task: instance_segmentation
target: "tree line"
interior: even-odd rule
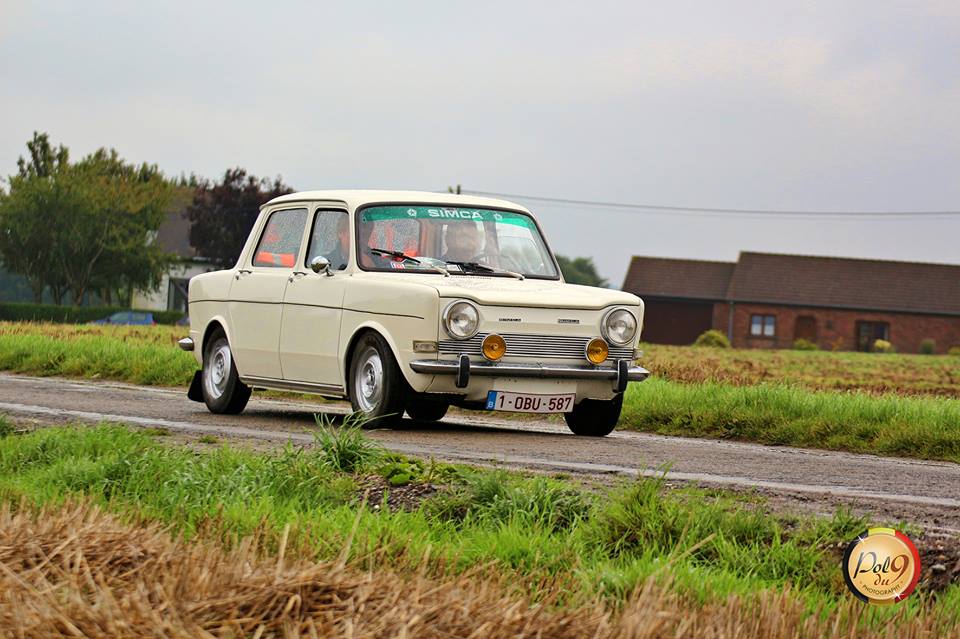
[[[276,196],[293,191],[279,179],[259,179],[238,168],[228,169],[221,181],[215,183],[195,176],[167,177],[153,164],[127,162],[113,149],[101,148],[75,162],[66,146],[52,144],[48,134],[36,132],[27,144],[27,155],[19,157],[17,173],[7,177],[6,188],[0,187],[0,264],[7,271],[24,277],[37,303],[41,302],[45,292],[59,305],[68,299],[79,306],[90,293],[96,293],[104,303],[129,304],[135,290],[154,290],[179,256],[166,252],[156,238],[168,215],[183,215],[191,221],[189,242],[199,255],[218,268],[233,265],[263,203]]]
[[[35,132],[27,145],[27,156],[18,158],[18,173],[8,176],[6,188],[0,187],[0,262],[7,271],[24,276],[38,304],[46,291],[58,305],[69,299],[79,306],[89,293],[97,293],[103,302],[129,304],[135,290],[155,290],[178,257],[165,251],[156,239],[161,226],[170,215],[182,215],[190,221],[189,243],[202,258],[219,268],[233,266],[257,217],[261,205],[274,197],[294,191],[279,178],[258,178],[239,168],[229,168],[218,182],[192,176],[168,177],[155,164],[127,162],[113,149],[102,148],[73,162],[67,147],[51,143],[48,134]],[[558,258],[566,280],[575,283],[605,286],[590,258]]]

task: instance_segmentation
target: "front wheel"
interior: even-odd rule
[[[368,419],[366,427],[379,427],[388,426],[400,420],[404,412],[409,389],[390,347],[380,335],[370,332],[361,337],[354,350],[351,360],[349,378],[349,395],[353,410],[361,413]]]
[[[239,378],[228,340],[221,331],[211,336],[211,340],[204,350],[202,374],[202,386],[203,400],[211,412],[219,414],[239,414],[245,408],[251,393],[251,388],[245,385]]]
[[[570,430],[576,435],[581,436],[602,437],[607,435],[613,431],[617,424],[622,410],[623,400],[622,392],[611,400],[595,400],[585,399],[575,406],[572,412],[563,415]]]

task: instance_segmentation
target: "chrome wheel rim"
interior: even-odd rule
[[[354,378],[354,385],[356,402],[361,410],[368,413],[374,411],[380,404],[383,391],[383,368],[380,356],[375,348],[369,347],[361,354]]]
[[[224,343],[214,349],[210,355],[203,371],[204,385],[208,395],[214,399],[218,399],[224,394],[229,378],[232,362],[232,358],[228,343]]]

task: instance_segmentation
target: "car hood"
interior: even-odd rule
[[[381,280],[385,283],[402,281],[421,284],[435,289],[441,298],[463,298],[472,300],[482,305],[532,307],[584,309],[600,309],[614,305],[640,305],[640,299],[632,294],[617,290],[568,284],[559,281],[530,279],[520,280],[515,278],[456,275],[445,277],[439,274],[389,273],[364,273],[363,276]]]

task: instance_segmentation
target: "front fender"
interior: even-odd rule
[[[372,316],[354,311],[344,311],[342,327],[351,326],[350,330],[341,330],[340,361],[344,389],[348,388],[349,369],[354,347],[361,334],[369,330],[377,332],[388,344],[407,382],[415,392],[424,392],[433,380],[433,375],[416,374],[409,365],[415,357],[412,347],[414,340],[436,341],[437,335],[434,321],[419,318],[398,316]]]

